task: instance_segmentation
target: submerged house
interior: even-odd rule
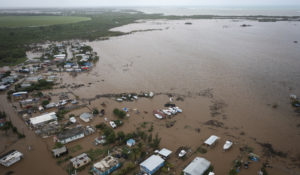
[[[219,138],[220,140],[220,137],[213,135],[212,135],[206,140],[205,140],[204,144],[209,145],[207,146],[212,146],[216,144],[214,143],[216,143]]]
[[[55,112],[50,112],[52,113],[48,113],[35,117],[28,119],[30,120],[30,124],[34,127],[38,127],[46,124],[47,123],[54,122],[52,121],[57,121],[57,117]]]
[[[17,162],[21,160],[22,157],[23,159],[23,154],[21,152],[14,150],[12,150],[10,151],[5,154],[0,156],[0,164],[2,164],[4,166],[8,167]]]
[[[203,175],[210,166],[210,161],[209,161],[204,158],[200,157],[196,157],[183,171],[184,175]]]
[[[121,166],[121,165],[117,158],[115,158],[111,156],[107,156],[99,162],[95,163],[92,168],[92,171],[94,175],[107,175],[111,173]]]
[[[141,172],[151,175],[158,171],[160,168],[164,166],[164,162],[166,161],[159,156],[157,155],[153,155],[151,156],[140,164],[140,168]]]
[[[79,139],[84,137],[85,136],[84,133],[84,129],[82,127],[78,127],[76,128],[70,129],[63,132],[59,133],[57,137],[59,142],[63,144],[65,144]]]
[[[171,155],[172,151],[165,148],[161,149],[158,153],[160,155],[164,158],[166,159],[167,158]]]
[[[80,119],[84,121],[84,122],[88,122],[93,118],[92,114],[88,113],[84,113],[80,115]]]
[[[20,92],[16,92],[12,94],[13,98],[16,100],[20,99],[24,99],[28,97],[28,92],[27,91],[24,91]]]
[[[19,103],[22,108],[26,108],[37,107],[39,102],[39,99],[33,98],[35,99],[26,99],[19,102]]]
[[[71,159],[70,160],[74,168],[76,168],[76,169],[88,164],[89,162],[90,164],[91,160],[87,155],[86,153],[83,153]]]
[[[67,150],[66,146],[62,146],[64,147],[54,149],[52,150],[53,156],[57,158],[63,155],[68,154],[68,148]]]

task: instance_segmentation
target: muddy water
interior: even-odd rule
[[[6,112],[13,124],[13,125],[17,127],[19,132],[23,133],[27,136],[23,139],[19,140],[13,144],[9,144],[9,147],[4,150],[1,150],[2,153],[14,149],[18,150],[24,154],[24,159],[12,166],[5,169],[2,165],[0,168],[0,174],[3,175],[9,171],[13,171],[17,175],[21,175],[34,174],[38,175],[43,174],[47,175],[58,174],[65,174],[64,170],[57,166],[54,158],[53,160],[50,150],[51,150],[43,140],[34,134],[34,132],[27,127],[24,122],[16,113],[6,99],[6,95],[0,95],[0,110]],[[1,136],[1,140],[0,142],[2,145],[2,139],[4,140],[6,136]]]
[[[88,43],[99,53],[100,57],[97,67],[90,72],[73,78],[66,75],[63,82],[70,83],[74,81],[86,84],[92,83],[87,87],[77,89],[73,92],[82,97],[93,97],[97,94],[116,92],[122,92],[150,90],[157,92],[173,92],[186,94],[190,92],[195,93],[203,89],[212,88],[216,99],[222,99],[227,105],[224,123],[231,128],[238,128],[246,133],[245,138],[251,139],[263,143],[267,142],[273,144],[274,148],[288,153],[293,157],[299,155],[300,140],[299,129],[297,125],[300,121],[289,105],[289,93],[300,94],[300,68],[300,45],[293,42],[300,39],[300,23],[294,22],[261,23],[252,21],[244,21],[234,22],[230,20],[192,20],[193,25],[185,25],[183,21],[166,21],[162,20],[128,25],[114,29],[127,32],[136,30],[155,29],[163,29],[159,31],[140,32],[129,35],[113,38],[107,41],[99,41]],[[198,110],[193,111],[187,114],[191,121],[197,117]],[[239,27],[244,23],[253,25],[250,27]],[[271,104],[279,104],[277,109],[272,109]],[[167,146],[172,146],[163,140],[162,142]],[[193,103],[201,104],[200,100]],[[231,131],[236,134],[241,131]],[[179,137],[185,137],[184,133]],[[279,169],[285,169],[278,165]]]

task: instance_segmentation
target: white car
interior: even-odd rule
[[[181,150],[179,154],[178,153],[179,158],[181,158],[185,156],[187,152],[185,150]]]
[[[109,122],[112,128],[116,128],[117,127],[115,123],[116,122],[111,121]]]

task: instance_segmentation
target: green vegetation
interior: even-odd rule
[[[64,146],[62,143],[58,142],[56,142],[53,148],[53,149],[60,148]]]
[[[15,87],[15,91],[26,91],[31,92],[37,90],[41,90],[52,89],[54,85],[54,83],[53,82],[49,82],[43,79],[41,81],[40,79],[37,83],[33,83],[30,87],[23,88],[22,89],[20,84],[16,84]]]
[[[49,104],[50,103],[49,100],[45,100],[43,101],[42,102],[42,106],[45,106]]]
[[[113,114],[118,117],[122,119],[126,116],[126,112],[118,109],[116,107],[113,111]]]
[[[82,149],[81,145],[76,145],[74,146],[69,148],[69,151],[72,153],[74,153]]]
[[[103,154],[103,150],[99,149],[91,149],[86,152],[87,154],[91,159],[93,161],[97,159]]]
[[[150,145],[154,150],[159,148],[160,143],[161,139],[161,138],[158,137],[158,134],[156,134],[154,139],[153,140],[153,141]]]
[[[100,131],[104,131],[103,132],[106,137],[107,144],[110,144],[115,142],[116,138],[117,138],[113,129],[105,124],[106,123],[101,123],[97,125],[96,124],[96,128],[102,130]]]
[[[201,147],[200,145],[197,149],[197,152],[204,154],[208,152],[207,151],[206,149]]]
[[[203,175],[207,175],[211,172],[213,172],[214,168],[211,164],[208,169],[203,173]]]
[[[94,114],[92,115],[98,115],[99,114],[99,110],[96,108],[94,108],[92,113]]]
[[[60,24],[65,24],[74,23],[91,20],[91,18],[87,17],[67,16],[0,16],[0,27],[6,27],[10,28],[21,27],[33,27],[46,26]]]
[[[67,110],[61,109],[63,110],[58,110],[58,112],[56,113],[58,120],[61,120],[65,117],[63,116],[69,112],[71,111]]]
[[[19,132],[17,128],[13,125],[11,121],[8,121],[4,123],[4,124],[0,129],[4,131],[5,131],[5,135],[7,135],[7,133],[11,128],[13,132],[13,133],[17,134],[18,138],[20,139],[25,137],[25,135]],[[0,117],[6,117],[6,113],[4,112],[0,112]]]
[[[237,171],[235,169],[231,169],[228,174],[229,175],[238,175]]]
[[[131,162],[129,162],[125,167],[119,170],[112,174],[115,175],[124,175],[128,174],[135,168],[135,164]]]

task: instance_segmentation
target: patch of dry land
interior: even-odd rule
[[[115,31],[131,32],[131,34],[118,37],[114,37],[104,41],[96,41],[87,43],[97,52],[100,58],[94,68],[88,72],[72,76],[67,73],[59,74],[61,88],[55,89],[53,93],[70,92],[80,103],[88,106],[74,110],[65,115],[74,114],[77,118],[78,124],[95,126],[103,122],[109,125],[107,121],[119,119],[112,113],[115,108],[129,107],[129,116],[122,119],[123,125],[115,129],[116,133],[120,131],[127,133],[139,130],[155,137],[156,132],[161,139],[160,147],[172,150],[172,155],[167,161],[173,165],[169,172],[160,174],[180,174],[187,164],[197,156],[203,157],[210,161],[214,167],[214,172],[219,175],[226,175],[234,165],[235,160],[249,161],[247,157],[249,149],[261,157],[258,162],[251,162],[248,169],[241,167],[239,175],[255,175],[266,162],[272,167],[267,167],[268,173],[272,175],[300,175],[300,141],[299,114],[295,113],[290,104],[289,94],[300,94],[300,44],[293,42],[300,39],[300,22],[287,22],[265,23],[253,21],[211,20],[189,20],[192,24],[186,25],[184,20],[173,21],[163,20],[156,21],[143,21],[113,29]],[[4,93],[1,97],[1,110],[10,111],[11,118],[25,132],[26,138],[11,144],[10,148],[16,148],[25,154],[24,159],[19,163],[8,168],[0,167],[1,174],[10,170],[18,174],[66,174],[65,165],[52,158],[50,150],[54,145],[52,136],[43,139],[37,136],[21,122],[16,114],[6,102],[6,97]],[[67,147],[75,149],[69,154],[74,156],[92,149],[112,150],[113,145],[103,146],[97,146],[93,144],[94,138],[101,135],[101,130],[93,134],[77,141],[67,144]],[[174,103],[184,111],[172,117],[160,120],[154,117],[153,110],[164,109],[167,102]],[[141,97],[133,101],[117,102],[113,94],[150,92],[154,92],[154,98],[145,98]],[[94,108],[106,110],[104,116],[97,115],[90,123],[83,123],[77,116],[84,112],[90,112]],[[212,134],[221,137],[214,147],[203,146],[203,142]],[[177,155],[180,147],[185,147],[189,150],[185,159],[179,159]],[[223,145],[227,139],[234,143],[230,150],[223,152]],[[153,151],[143,142],[148,157]],[[88,174],[89,167],[77,174]],[[139,169],[137,168],[128,174],[133,174]],[[74,83],[85,85],[75,87]],[[206,154],[199,148],[206,148]],[[252,26],[241,27],[244,23]],[[28,145],[32,145],[32,150],[28,150]],[[112,94],[106,96],[102,94]]]

